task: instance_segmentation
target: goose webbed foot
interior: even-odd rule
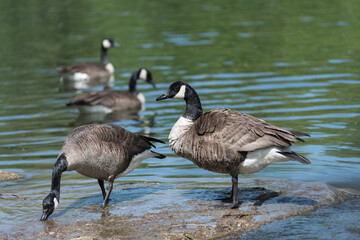
[[[232,202],[231,207],[231,209],[237,209],[239,206],[239,201],[235,202]]]
[[[103,201],[99,208],[98,207],[97,211],[101,211],[104,210],[107,205],[108,204]]]
[[[104,210],[110,200],[110,199],[105,200],[105,198],[100,206],[97,210],[98,211]]]
[[[96,209],[96,211],[100,211],[104,210],[104,207],[102,203],[99,208]]]

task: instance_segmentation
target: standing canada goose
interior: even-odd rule
[[[157,101],[169,98],[186,100],[186,109],[183,115],[173,126],[169,135],[169,144],[173,151],[180,156],[190,160],[198,166],[207,170],[219,173],[226,173],[232,175],[232,208],[237,208],[239,204],[238,199],[238,174],[248,174],[257,172],[272,163],[293,160],[306,164],[311,163],[308,159],[290,150],[291,143],[298,140],[304,141],[297,136],[310,136],[305,133],[288,131],[271,125],[262,120],[249,115],[238,112],[228,109],[214,109],[203,114],[200,98],[194,89],[189,84],[179,81],[170,85],[169,89],[162,95],[156,99]]]
[[[143,94],[138,92],[136,86],[138,78],[139,79],[143,80],[156,88],[155,84],[153,82],[152,76],[150,71],[144,68],[141,68],[133,73],[129,81],[129,91],[104,90],[96,92],[89,93],[77,96],[71,101],[66,104],[68,106],[74,105],[79,108],[80,112],[102,112],[109,113],[113,111],[121,111],[134,109],[135,110],[139,110],[144,108],[145,98]]]
[[[100,208],[105,208],[108,202],[113,186],[113,183],[116,178],[124,176],[134,170],[143,160],[153,157],[162,159],[166,157],[149,149],[154,146],[150,141],[165,143],[157,139],[143,136],[128,131],[119,126],[113,125],[106,125],[92,124],[90,125],[85,125],[75,128],[68,136],[58,156],[53,169],[51,189],[50,194],[46,196],[43,202],[43,213],[40,220],[44,221],[51,215],[59,203],[60,197],[60,186],[61,174],[65,171],[70,171],[74,170],[85,176],[97,179],[103,195],[103,201]],[[107,194],[104,187],[104,180],[109,182]]]
[[[61,80],[80,81],[88,81],[96,79],[109,78],[114,72],[114,68],[112,64],[108,61],[107,54],[108,49],[112,47],[120,47],[120,45],[111,38],[104,38],[101,43],[101,63],[86,62],[82,63],[78,63],[66,66],[61,66],[56,69],[62,74]]]

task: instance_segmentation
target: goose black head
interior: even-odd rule
[[[43,221],[47,220],[49,216],[53,213],[56,208],[58,204],[58,200],[56,197],[55,193],[50,193],[43,201],[42,206],[43,204],[43,212],[41,217],[40,220]]]
[[[180,99],[184,100],[186,97],[187,88],[191,87],[185,82],[179,81],[178,81],[171,84],[166,92],[157,98],[156,101],[165,100],[163,99],[171,98],[176,99]]]
[[[104,39],[103,38],[102,44],[102,48],[107,49],[111,48],[112,47],[120,47],[121,45],[115,41],[114,40],[113,38],[109,37]]]
[[[136,72],[137,74],[137,79],[140,79],[150,84],[155,88],[156,88],[156,86],[153,81],[151,72],[147,69],[145,68],[141,68]]]

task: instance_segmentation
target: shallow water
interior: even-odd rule
[[[328,207],[329,208],[322,208],[310,214],[302,215],[283,220],[273,222],[260,228],[256,231],[247,233],[246,236],[240,239],[266,239],[270,236],[275,239],[355,239],[359,239],[360,235],[359,223],[355,220],[358,219],[360,214],[359,207],[359,200],[351,200],[343,203],[338,203]],[[235,235],[230,235],[224,239],[237,239],[240,237]],[[349,219],[353,219],[353,221],[349,221]],[[279,231],[279,229],[283,229],[283,231]]]
[[[257,174],[241,176],[239,181],[246,178],[281,179],[324,182],[337,187],[360,190],[360,92],[358,31],[360,23],[358,1],[334,1],[330,5],[327,0],[310,1],[235,1],[192,1],[130,2],[109,1],[101,3],[94,1],[64,1],[58,2],[28,1],[0,1],[0,51],[2,58],[0,62],[0,169],[23,174],[25,179],[15,182],[0,183],[2,193],[13,193],[21,196],[20,201],[10,197],[0,200],[0,230],[7,233],[12,227],[37,221],[41,214],[41,202],[49,190],[52,167],[67,133],[75,127],[88,122],[101,121],[119,124],[131,131],[166,140],[172,126],[184,111],[184,103],[174,100],[155,102],[155,98],[162,94],[173,81],[180,80],[187,81],[198,91],[205,111],[220,107],[226,107],[256,116],[280,127],[309,133],[312,137],[305,143],[296,144],[293,149],[311,160],[313,164],[306,166],[294,162],[271,165]],[[66,102],[81,92],[102,89],[98,87],[75,91],[64,91],[55,68],[59,65],[85,61],[98,61],[100,40],[105,36],[112,36],[124,47],[109,50],[109,59],[116,68],[114,89],[126,89],[131,72],[140,67],[146,67],[152,71],[157,88],[141,83],[137,86],[147,99],[146,110],[127,121],[118,116],[79,116],[78,110],[64,107]],[[149,159],[129,175],[117,180],[112,198],[121,198],[121,205],[111,210],[112,214],[120,214],[122,205],[134,198],[157,202],[162,183],[173,184],[175,189],[168,198],[176,199],[176,184],[185,182],[192,183],[230,184],[230,177],[200,169],[189,161],[176,156],[167,145],[158,145],[158,152],[168,155],[167,159]],[[81,213],[84,208],[96,206],[101,203],[101,195],[96,181],[72,172],[64,174],[62,181],[62,201],[54,217],[60,222],[66,222],[69,210]],[[136,187],[138,182],[153,184],[152,188]],[[99,216],[88,213],[84,218]],[[124,187],[131,192],[124,194]]]

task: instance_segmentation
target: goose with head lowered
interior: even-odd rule
[[[60,184],[61,176],[64,171],[76,171],[81,174],[88,177],[97,179],[103,195],[103,200],[100,209],[105,208],[109,200],[110,195],[113,188],[113,183],[116,178],[124,176],[134,170],[143,160],[154,157],[162,159],[166,157],[159,153],[152,151],[150,147],[156,147],[150,142],[156,142],[165,143],[160,140],[153,138],[140,135],[130,132],[117,125],[108,125],[92,124],[90,125],[85,125],[75,128],[67,137],[54,165],[52,176],[51,191],[43,201],[43,213],[40,220],[44,221],[51,215],[59,203],[60,197]],[[109,182],[107,193],[104,187],[104,180]]]
[[[62,74],[61,80],[78,81],[87,81],[99,79],[110,79],[114,72],[114,68],[112,64],[108,61],[107,54],[108,49],[114,47],[121,47],[114,39],[109,37],[102,40],[101,45],[101,63],[89,62],[78,63],[66,66],[61,66],[56,69]]]
[[[156,99],[157,101],[169,98],[185,100],[186,104],[186,109],[184,113],[171,129],[169,136],[169,145],[176,154],[190,160],[200,167],[213,172],[230,174],[232,178],[232,191],[231,196],[233,209],[239,207],[238,192],[238,174],[249,174],[257,172],[270,164],[277,162],[291,161],[293,160],[305,164],[311,164],[308,159],[292,151],[290,148],[292,142],[303,141],[299,136],[310,136],[305,133],[290,131],[271,125],[262,120],[249,115],[228,109],[216,109],[203,113],[199,96],[193,88],[185,82],[179,81],[170,85],[169,89],[162,95]]]
[[[136,87],[138,78],[150,84],[155,88],[156,87],[153,81],[151,73],[147,68],[141,68],[133,73],[129,81],[129,90],[127,91],[110,90],[108,89],[96,92],[89,93],[77,96],[71,101],[66,104],[68,106],[76,106],[82,112],[102,112],[109,113],[113,111],[139,110],[144,109],[145,99],[144,95],[138,92]]]

